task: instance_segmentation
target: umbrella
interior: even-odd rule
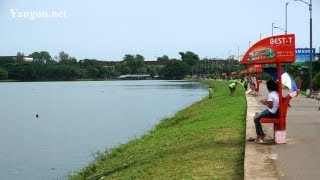
[[[249,73],[261,73],[263,70],[261,65],[253,65],[248,68]]]
[[[288,73],[282,70],[281,78],[282,82],[283,85],[287,87],[291,90],[294,91],[298,91],[298,89],[296,83]],[[277,80],[278,79],[278,75],[277,70],[276,68],[264,68],[264,72],[265,72],[271,75],[273,79]]]
[[[236,76],[238,73],[234,71],[232,72],[231,73],[232,76]]]
[[[241,70],[241,72],[239,73],[244,74],[248,74],[248,70]]]

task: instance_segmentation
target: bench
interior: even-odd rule
[[[286,119],[287,111],[289,104],[289,103],[292,98],[293,97],[289,95],[291,94],[288,95],[284,98],[282,100],[282,108],[283,112],[282,116],[283,114],[284,123],[286,122],[285,119]],[[260,123],[274,123],[275,128],[277,125],[277,128],[280,122],[280,118],[261,118],[260,121]]]
[[[283,113],[282,114],[283,120],[283,124],[280,123],[280,117],[276,118],[262,118],[260,119],[260,123],[273,123],[274,136],[274,140],[276,144],[282,144],[286,143],[286,130],[285,132],[286,124],[286,119],[287,111],[289,104],[289,103],[292,98],[292,97],[297,96],[297,95],[296,91],[295,93],[291,93],[284,98],[282,98],[282,109]]]

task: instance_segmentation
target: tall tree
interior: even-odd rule
[[[4,80],[8,78],[8,72],[5,70],[0,68],[0,80]]]
[[[180,56],[181,56],[181,60],[187,64],[188,66],[192,66],[196,64],[197,64],[197,63],[200,59],[197,54],[194,53],[190,51],[186,51],[185,53],[183,52],[179,52]]]
[[[20,52],[18,52],[16,56],[16,60],[21,61],[25,60],[24,59],[24,53]]]
[[[173,59],[167,63],[165,67],[160,70],[159,74],[163,76],[164,78],[169,79],[181,79],[185,77],[188,72],[189,67],[188,66],[185,62],[179,60]]]
[[[143,56],[138,54],[134,56],[134,55],[127,54],[123,59],[127,64],[127,65],[131,70],[131,72],[132,74],[143,73],[146,71],[144,66],[145,66],[144,62],[144,58]],[[128,69],[127,67],[126,69]]]
[[[59,51],[58,60],[59,62],[64,61],[70,60],[68,59],[70,58],[69,54],[63,51],[61,51],[60,53]]]
[[[50,52],[45,51],[41,51],[40,54],[40,58],[41,56],[42,63],[46,63],[52,60],[52,58],[50,54],[48,53]]]
[[[157,61],[160,62],[166,63],[169,62],[170,59],[169,58],[167,55],[163,55],[162,57],[157,57]]]
[[[36,62],[41,62],[41,58],[42,60],[40,53],[38,52],[33,52],[33,53],[28,56],[34,59],[32,60]]]
[[[47,63],[53,60],[52,59],[52,58],[50,54],[46,51],[43,51],[39,52],[34,52],[28,56],[33,58],[33,61],[40,63]]]
[[[69,65],[77,65],[77,61],[76,58],[69,56],[69,54],[63,51],[61,51],[60,53],[59,51],[58,60],[60,64]]]

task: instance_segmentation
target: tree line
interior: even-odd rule
[[[161,65],[146,66],[145,59],[140,53],[136,55],[126,54],[123,59],[110,66],[105,66],[106,62],[93,59],[83,59],[78,61],[76,58],[63,51],[59,52],[58,56],[53,58],[46,50],[39,52],[34,52],[27,57],[34,58],[31,62],[25,61],[25,55],[19,51],[15,57],[0,57],[0,80],[36,81],[51,81],[89,79],[115,79],[121,75],[130,74],[148,74],[152,77],[157,76],[163,79],[182,79],[187,77],[194,78],[222,78],[222,73],[229,74],[234,71],[240,74],[240,71],[247,68],[239,63],[239,61],[231,59],[221,60],[204,58],[200,59],[196,53],[189,51],[183,52],[179,52],[181,59],[170,58],[166,55],[156,58]],[[300,63],[286,64],[284,68],[292,75],[295,80],[303,82],[303,87],[307,87],[308,79],[308,72],[309,62]],[[313,62],[313,84],[315,88],[320,89],[320,60]],[[262,73],[259,78],[263,79],[268,78],[267,75]]]
[[[141,54],[134,55],[128,54],[123,57],[122,61],[120,61],[111,66],[105,66],[105,61],[101,61],[94,59],[86,59],[78,60],[67,53],[62,51],[59,55],[53,58],[47,51],[43,51],[39,52],[34,52],[27,57],[34,58],[30,62],[25,60],[25,55],[19,51],[15,57],[0,57],[0,80],[37,81],[71,80],[84,79],[113,79],[121,75],[130,74],[148,74],[152,77],[157,76],[166,79],[180,79],[184,78],[188,75],[205,76],[217,76],[227,69],[228,64],[218,64],[209,59],[200,59],[198,55],[191,51],[183,52],[179,52],[181,59],[170,58],[166,55],[157,58],[157,62],[160,62],[161,65],[146,66],[145,59]],[[232,70],[240,64],[233,61]]]

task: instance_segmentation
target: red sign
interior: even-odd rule
[[[249,49],[245,54],[241,61],[241,64],[267,64],[281,62],[291,63],[295,61],[295,35],[293,34],[286,34],[288,35],[283,35],[273,36],[263,39],[258,42],[251,47]]]

